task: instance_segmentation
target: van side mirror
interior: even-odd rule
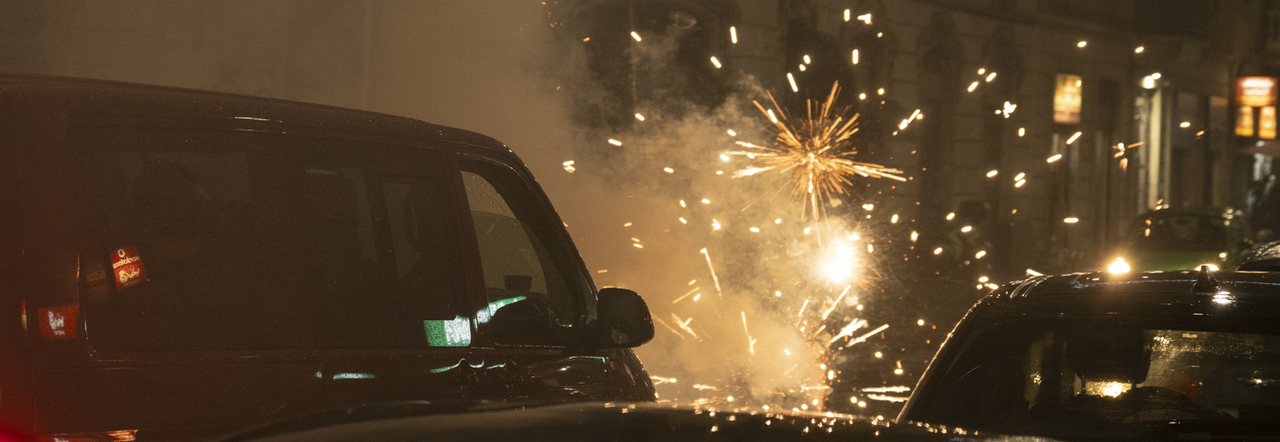
[[[653,338],[655,332],[653,322],[646,304],[636,292],[619,288],[606,288],[599,291],[598,302],[598,316],[595,328],[596,342],[605,348],[628,348],[640,346]]]

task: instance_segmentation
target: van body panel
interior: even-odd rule
[[[32,410],[29,405],[32,400],[31,351],[26,332],[36,319],[29,314],[26,282],[22,268],[25,254],[22,231],[24,207],[25,202],[20,200],[19,184],[24,182],[20,174],[19,161],[0,161],[0,208],[0,232],[7,232],[0,236],[0,296],[0,311],[7,312],[0,321],[0,359],[3,363],[0,373],[0,431],[20,433],[29,432],[33,424]],[[16,152],[20,145],[19,128],[15,118],[8,118],[14,111],[9,99],[0,90],[0,152]]]
[[[276,419],[324,410],[325,396],[317,375],[320,364],[316,361],[256,363],[210,360],[204,364],[159,365],[155,364],[114,367],[88,366],[84,368],[37,370],[35,380],[42,387],[34,411],[40,418],[36,432],[40,434],[58,434],[91,431],[107,431],[171,427],[220,427],[232,429],[245,423]]]
[[[625,349],[591,349],[589,333],[595,317],[595,288],[558,215],[520,160],[504,144],[482,135],[405,118],[295,102],[101,81],[25,76],[0,76],[0,204],[9,209],[0,211],[0,247],[18,252],[0,257],[0,307],[24,315],[0,315],[0,426],[26,434],[64,434],[137,429],[140,440],[240,428],[290,416],[361,403],[400,400],[444,402],[533,398],[559,400],[653,400],[653,387],[634,353]],[[247,275],[269,295],[293,298],[270,302],[252,317],[269,318],[278,311],[285,323],[318,314],[305,330],[202,319],[203,309],[184,313],[222,328],[195,328],[191,346],[176,338],[147,342],[146,329],[129,329],[131,310],[115,298],[138,304],[159,290],[181,290],[173,269],[165,273],[163,249],[143,237],[127,241],[99,236],[111,230],[93,220],[114,209],[103,197],[137,205],[143,175],[125,160],[139,156],[220,171],[230,162],[186,159],[244,152],[244,172],[205,182],[199,205],[237,209],[216,218],[224,224],[262,211],[281,210],[269,220],[287,220],[291,205],[313,207],[297,218],[307,235],[329,228],[357,229],[369,267],[360,274],[418,278],[418,263],[437,254],[438,274],[452,282],[432,290],[457,290],[432,297],[449,311],[377,307],[395,305],[384,290],[333,292],[374,297],[368,301],[297,307],[350,282],[328,274],[312,281],[291,274],[314,267],[329,255],[339,259],[336,238],[310,245],[283,237],[281,245],[315,251]],[[548,343],[510,344],[480,323],[496,310],[484,278],[459,158],[477,159],[509,169],[520,195],[517,211],[535,214],[534,242],[547,247],[573,303],[574,318],[562,317],[561,336]],[[103,285],[100,269],[114,270],[108,251],[135,243],[152,274],[137,288],[119,282]],[[226,179],[247,176],[254,196],[283,198],[279,204],[227,196]],[[393,335],[385,343],[365,329],[385,323],[417,326],[417,337]],[[318,159],[274,182],[269,167],[299,163],[289,155]],[[218,288],[191,286],[202,298],[188,308],[207,308],[220,302]],[[235,235],[209,237],[223,244],[267,227],[247,225]],[[310,219],[346,207],[365,218]],[[120,185],[100,176],[121,165]],[[175,318],[156,326],[196,327]],[[235,310],[217,306],[218,317],[236,318]],[[271,286],[265,272],[280,273],[280,283]],[[252,330],[263,330],[262,343],[253,343]],[[412,231],[424,222],[436,222],[430,230]],[[264,183],[286,187],[262,193]],[[438,235],[444,243],[422,243]],[[139,316],[141,327],[154,317]]]

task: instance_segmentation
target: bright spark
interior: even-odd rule
[[[850,336],[858,329],[868,324],[866,321],[859,319],[855,319],[841,329],[841,331],[828,342],[828,345],[835,343],[839,339]]]
[[[867,339],[874,335],[883,331],[889,327],[889,325],[885,324],[861,336],[850,341],[845,347],[846,348],[855,344],[863,342]]]
[[[911,387],[901,386],[894,386],[890,387],[877,387],[865,388],[859,389],[863,392],[870,393],[902,393],[911,391]]]
[[[711,63],[718,69],[723,67],[721,63],[715,56],[711,56],[710,59]]]
[[[637,32],[633,31],[631,33],[632,38],[636,41],[638,42],[642,41],[641,37]]]
[[[719,296],[722,297],[722,293],[721,288],[710,257],[708,252],[706,248],[699,250],[705,257],[716,288]]]

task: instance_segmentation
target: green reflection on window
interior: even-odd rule
[[[435,347],[463,347],[468,346],[471,342],[471,327],[468,319],[457,315],[454,319],[448,320],[423,320],[428,345]]]
[[[479,310],[476,315],[477,321],[482,324],[487,323],[497,311],[502,307],[527,299],[527,296],[516,296],[516,297],[501,299],[490,302],[486,307]]]

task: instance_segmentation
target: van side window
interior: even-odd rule
[[[523,330],[508,333],[498,330],[495,334],[497,342],[507,344],[567,344],[567,332],[578,318],[578,302],[565,283],[566,253],[556,245],[554,226],[537,204],[526,184],[514,171],[504,167],[479,163],[464,163],[463,178],[482,263],[488,306],[477,313],[477,322],[502,329],[508,315],[522,320]],[[550,328],[540,327],[549,322]]]
[[[441,191],[439,159],[432,151],[402,147],[297,138],[279,135],[187,129],[147,129],[86,126],[72,129],[74,167],[81,243],[82,304],[90,346],[99,351],[148,351],[469,346],[472,320],[464,306],[454,222],[448,216],[447,192]]]

